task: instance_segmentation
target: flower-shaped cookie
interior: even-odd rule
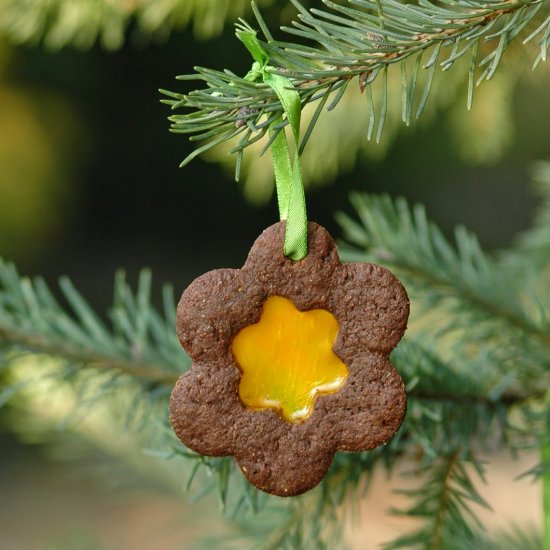
[[[178,335],[182,345],[193,360],[192,368],[179,379],[172,393],[170,405],[170,418],[176,434],[190,448],[204,455],[215,456],[234,455],[244,475],[257,487],[272,494],[283,496],[297,495],[315,486],[325,475],[336,451],[363,451],[385,444],[399,428],[406,409],[406,397],[402,380],[387,358],[405,331],[409,310],[408,298],[401,284],[389,271],[379,266],[365,263],[341,264],[333,241],[325,229],[310,222],[308,229],[308,255],[301,261],[288,260],[283,254],[284,221],[266,229],[254,244],[242,270],[222,269],[209,272],[195,280],[184,292],[178,307]]]

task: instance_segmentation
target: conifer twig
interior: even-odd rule
[[[272,40],[270,33],[262,46],[270,57],[273,72],[284,74],[299,92],[303,106],[320,99],[326,102],[327,94],[336,94],[327,109],[332,110],[342,97],[344,89],[353,78],[359,77],[359,90],[363,90],[392,64],[403,64],[403,120],[408,124],[411,119],[419,71],[425,51],[435,47],[437,57],[423,63],[429,74],[417,112],[421,113],[429,95],[433,77],[432,70],[442,47],[448,55],[439,63],[445,71],[466,54],[471,54],[469,104],[473,92],[472,82],[477,73],[477,82],[492,78],[506,49],[532,21],[540,23],[538,15],[546,10],[548,0],[525,1],[521,0],[495,0],[487,2],[464,0],[439,4],[425,1],[418,4],[402,3],[392,0],[355,0],[348,6],[325,0],[328,11],[314,10],[308,11],[296,0],[291,0],[299,12],[300,21],[282,30],[308,41],[310,45]],[[178,77],[182,80],[202,80],[207,87],[184,94],[161,90],[169,99],[162,100],[174,110],[191,109],[190,113],[170,116],[173,133],[191,134],[190,140],[206,142],[182,162],[182,166],[211,147],[244,134],[231,152],[239,153],[265,135],[269,126],[283,114],[276,94],[266,85],[250,82],[228,70],[222,71],[197,66],[195,74]],[[549,42],[545,34],[550,27],[550,19],[539,25],[524,42],[540,38],[539,61],[545,58]],[[405,63],[415,57],[415,68],[408,76]],[[260,28],[268,28],[255,8]],[[300,146],[302,151],[311,131],[309,127]],[[385,105],[387,91],[383,91],[381,104]],[[378,119],[382,120],[386,113],[381,111]]]
[[[144,363],[139,360],[123,359],[118,359],[91,352],[62,342],[53,342],[43,337],[31,334],[24,331],[7,328],[0,325],[0,340],[8,343],[16,349],[20,349],[37,354],[59,358],[65,361],[90,368],[105,370],[116,370],[121,372],[149,382],[173,385],[177,379],[177,375],[166,373],[166,365]]]
[[[530,335],[545,346],[550,347],[550,334],[547,324],[534,321],[525,311],[523,302],[518,298],[515,290],[519,282],[514,275],[507,276],[481,249],[476,237],[460,226],[455,232],[457,247],[453,247],[445,238],[437,226],[428,220],[425,210],[420,204],[411,208],[403,198],[391,199],[388,195],[370,196],[355,193],[350,196],[351,200],[363,225],[358,224],[348,216],[341,214],[337,216],[350,242],[367,250],[369,254],[426,288],[444,297],[446,290],[453,294],[460,294],[461,298],[486,313],[488,317],[501,319],[512,327]],[[347,260],[364,260],[365,253],[354,250],[346,250]]]
[[[423,478],[419,488],[403,492],[413,501],[413,505],[403,510],[392,510],[396,515],[405,515],[422,520],[422,526],[415,531],[402,536],[384,546],[385,550],[414,549],[441,550],[454,541],[469,548],[474,539],[474,532],[469,523],[479,526],[479,521],[469,508],[474,503],[490,510],[487,503],[477,491],[465,466],[469,462],[481,477],[484,471],[481,465],[471,454],[470,449],[452,449],[440,454],[430,465],[421,465],[414,474]]]
[[[0,343],[12,350],[52,356],[76,365],[83,365],[104,370],[113,369],[153,383],[172,384],[189,365],[189,361],[178,342],[175,333],[175,304],[171,288],[166,286],[163,293],[164,315],[160,314],[151,304],[151,273],[146,269],[140,274],[137,292],[132,292],[122,272],[116,275],[114,287],[114,303],[110,311],[111,327],[100,318],[67,278],[60,279],[60,288],[72,311],[68,312],[62,306],[42,279],[38,278],[33,281],[18,274],[14,266],[0,260]]]

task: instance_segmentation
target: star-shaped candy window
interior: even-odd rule
[[[209,272],[195,280],[184,292],[178,307],[178,337],[193,361],[191,369],[181,376],[172,393],[170,405],[170,418],[176,434],[187,447],[201,454],[211,456],[234,456],[244,475],[259,489],[281,496],[297,495],[315,486],[325,475],[337,451],[364,451],[387,443],[399,428],[405,413],[406,397],[402,380],[389,361],[389,355],[404,333],[409,311],[407,295],[398,280],[387,269],[367,263],[341,264],[335,245],[327,231],[312,222],[308,227],[308,255],[301,261],[292,261],[283,255],[284,221],[269,228],[256,240],[242,269],[222,269]],[[309,322],[319,315],[333,321],[332,328],[308,327]],[[287,311],[270,322],[270,309],[280,309]],[[293,338],[291,344],[283,344],[279,332]]]
[[[255,410],[271,408],[277,411],[281,417],[290,422],[303,421],[310,415],[317,395],[334,393],[343,385],[348,375],[348,369],[332,350],[338,331],[338,323],[331,313],[320,308],[304,312],[299,311],[290,300],[280,296],[271,296],[265,301],[259,322],[242,329],[232,341],[232,352],[242,372],[242,376],[239,386],[239,396],[244,405]]]

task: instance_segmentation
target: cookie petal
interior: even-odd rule
[[[182,345],[195,362],[200,363],[212,362],[219,363],[222,358],[229,362],[230,354],[229,349],[232,339],[240,329],[258,321],[265,296],[265,292],[253,279],[240,270],[230,269],[221,269],[208,272],[195,280],[184,292],[179,303],[177,313],[177,334]]]
[[[234,454],[234,444],[239,438],[236,432],[238,424],[236,420],[243,411],[237,396],[237,391],[240,375],[237,369],[221,368],[193,364],[192,368],[179,378],[172,392],[170,400],[170,419],[175,433],[186,446],[201,454],[209,456],[222,456]]]
[[[286,222],[279,222],[266,229],[258,238],[252,247],[242,271],[249,273],[266,291],[268,295],[280,295],[291,299],[300,310],[326,307],[331,278],[335,270],[340,264],[336,246],[329,233],[322,227],[312,222],[308,222],[308,255],[300,261],[292,261],[283,255],[284,237]]]
[[[388,442],[401,425],[406,409],[406,395],[402,379],[386,357],[381,354],[367,352],[356,356],[348,362],[350,374],[341,392],[333,395],[322,396],[319,400],[315,411],[311,418],[312,422],[318,422],[320,435],[338,450],[361,451],[372,449]]]
[[[380,266],[366,263],[355,263],[342,266],[334,273],[330,301],[330,309],[339,322],[339,334],[335,349],[337,353],[352,356],[363,351],[365,347],[372,351],[388,353],[395,347],[403,335],[406,328],[409,311],[409,301],[405,289],[390,271]]]
[[[235,456],[243,473],[251,483],[261,490],[277,496],[293,496],[301,494],[312,488],[322,480],[331,465],[334,453],[331,449],[327,449],[325,442],[319,437],[310,438],[301,436],[298,430],[285,430],[285,434],[272,434],[268,445],[260,438],[251,439],[247,447],[238,449]]]

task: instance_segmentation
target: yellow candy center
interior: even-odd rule
[[[312,412],[317,395],[334,393],[342,387],[348,375],[348,369],[332,350],[338,331],[338,322],[329,311],[319,309],[302,312],[297,309],[292,301],[280,296],[271,296],[265,301],[259,322],[244,328],[237,334],[232,343],[232,352],[242,372],[239,388],[239,397],[245,406],[254,410],[274,408],[282,418],[293,423],[305,420]]]

